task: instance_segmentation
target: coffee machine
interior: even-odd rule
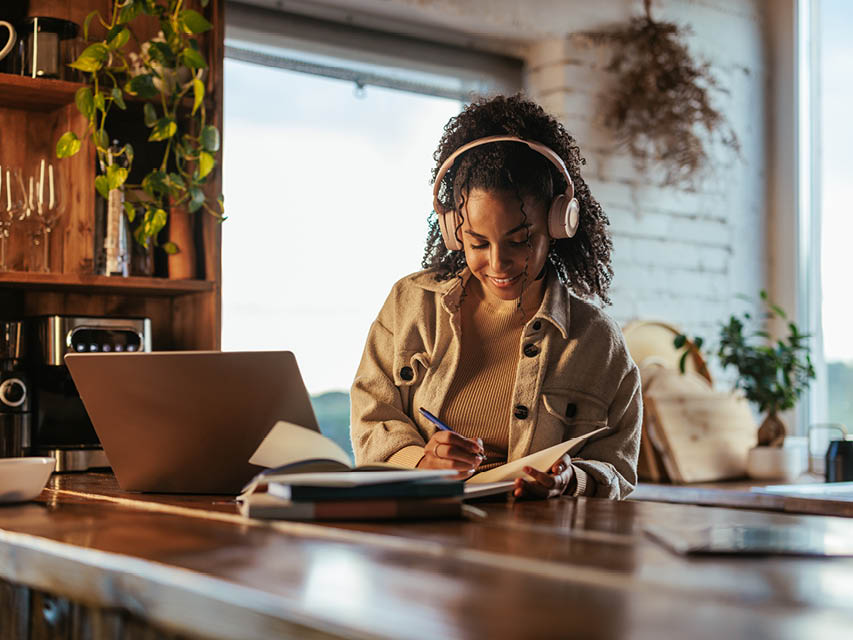
[[[50,456],[56,458],[56,472],[77,471],[110,466],[63,359],[65,354],[71,352],[151,352],[151,321],[147,318],[107,318],[51,315],[27,318],[26,323],[30,337],[30,346],[27,361],[34,398],[32,436],[32,450],[34,455]],[[103,393],[110,393],[106,387]]]
[[[17,457],[29,455],[31,446],[32,400],[27,374],[24,368],[24,360],[26,344],[23,322],[17,321],[0,321],[0,457]]]

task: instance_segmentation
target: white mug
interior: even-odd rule
[[[13,49],[17,40],[17,35],[13,26],[8,22],[0,20],[0,27],[6,27],[9,31],[9,40],[0,50],[0,60],[4,59]]]

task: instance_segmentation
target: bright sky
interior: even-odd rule
[[[295,354],[310,394],[349,389],[362,352],[367,331],[395,281],[420,267],[432,198],[429,182],[433,154],[447,119],[459,112],[459,102],[370,87],[363,98],[355,97],[352,83],[225,60],[224,133],[226,142],[223,171],[228,219],[223,224],[223,350],[292,350]]]
[[[820,0],[821,92],[821,158],[823,211],[822,224],[822,305],[825,352],[827,360],[853,360],[853,301],[851,297],[851,275],[853,271],[851,256],[851,240],[853,236],[853,151],[853,122],[850,112],[853,96],[850,85],[851,73],[853,69],[853,44],[850,39],[850,33],[853,28],[853,3],[849,0]]]

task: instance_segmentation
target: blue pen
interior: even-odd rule
[[[438,418],[422,407],[418,409],[422,415],[428,420],[441,430],[449,431],[455,433],[457,433]],[[480,454],[476,454],[483,460],[487,459],[484,453]]]
[[[456,432],[444,423],[438,418],[425,409],[422,406],[419,410],[422,415],[428,420],[441,430],[450,431],[455,433]]]

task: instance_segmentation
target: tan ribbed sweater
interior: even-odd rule
[[[484,470],[506,462],[512,406],[512,396],[519,356],[519,346],[523,328],[539,307],[543,291],[541,285],[523,295],[521,309],[516,300],[505,301],[486,296],[477,278],[470,278],[462,305],[461,321],[462,326],[460,363],[439,416],[448,425],[465,437],[482,439],[487,458],[478,470]]]

